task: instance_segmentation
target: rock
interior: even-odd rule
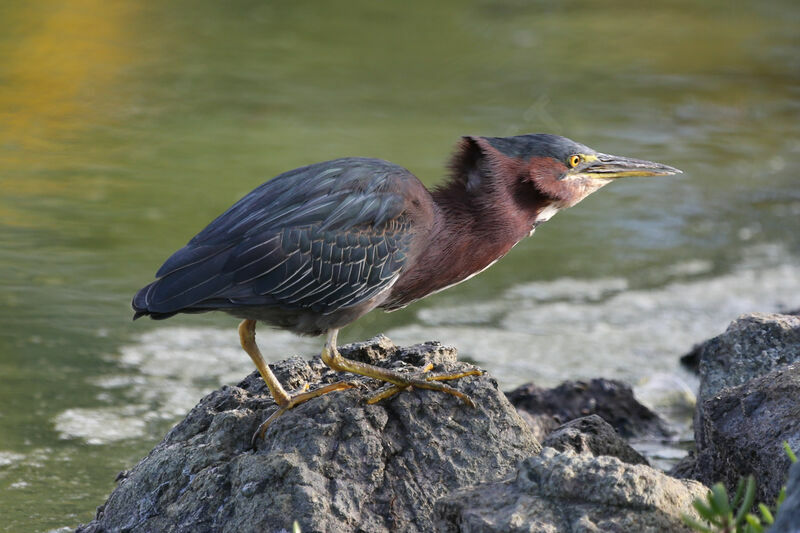
[[[361,387],[327,394],[290,410],[274,422],[253,450],[249,438],[258,426],[276,407],[256,372],[235,387],[225,387],[208,395],[141,461],[120,482],[92,522],[77,531],[266,532],[290,530],[295,519],[304,531],[429,531],[434,502],[451,491],[502,478],[513,472],[519,461],[540,451],[540,445],[492,379],[486,375],[447,382],[471,396],[478,406],[471,409],[450,395],[426,390],[407,391],[373,405],[366,405],[364,389],[376,389],[375,381],[347,376]],[[400,368],[435,363],[435,372],[469,370],[472,365],[456,362],[454,349],[431,343],[399,349],[384,337],[341,350],[350,357]],[[317,360],[293,358],[271,366],[288,391],[309,382],[314,387],[342,378]]]
[[[756,313],[741,316],[731,323],[724,333],[703,343],[699,349],[699,370],[701,381],[698,397],[698,406],[725,387],[732,387],[740,385],[755,377],[764,375],[779,366],[789,364],[800,360],[800,317],[789,315]]]
[[[550,447],[560,451],[571,450],[579,454],[587,454],[591,456],[612,456],[630,464],[649,464],[647,460],[633,448],[615,431],[613,427],[597,415],[591,415],[573,420],[561,426],[549,434],[542,442],[542,447]]]
[[[737,343],[737,339],[732,339],[730,334],[747,336],[747,332],[751,327],[756,331],[761,331],[761,324],[772,321],[775,316],[778,323],[785,322],[783,315],[800,315],[800,309],[788,311],[782,311],[777,314],[769,314],[755,313],[748,315],[744,315],[730,325],[727,331],[718,337],[696,345],[680,358],[681,364],[688,370],[695,374],[700,374],[700,362],[703,351],[707,346],[710,352],[719,352],[728,353],[733,352],[729,348]],[[713,374],[718,364],[711,363],[708,370]],[[743,345],[739,349],[754,345],[749,340]],[[709,360],[717,359],[719,355],[709,355]],[[710,385],[717,380],[712,377],[709,381]],[[784,335],[778,334],[778,341],[779,339]],[[790,324],[788,329],[793,329]],[[739,332],[733,333],[732,329]],[[726,359],[723,354],[722,360]]]
[[[470,533],[475,532],[629,532],[646,533],[691,531],[682,524],[681,515],[686,512],[697,519],[691,506],[692,499],[705,496],[708,489],[698,482],[675,479],[645,465],[631,465],[612,457],[593,457],[546,448],[539,455],[526,459],[521,465],[515,477],[451,493],[438,501],[435,510],[433,531]]]
[[[694,473],[696,466],[696,456],[694,450],[690,450],[688,453],[668,470],[668,474],[673,477],[681,479],[694,479]]]
[[[611,425],[623,438],[668,438],[671,433],[666,424],[658,415],[637,401],[630,386],[620,381],[601,379],[594,379],[588,382],[582,381],[567,381],[552,389],[543,389],[531,383],[521,386],[507,394],[508,398],[531,426],[537,439],[541,440],[551,431],[565,422],[595,413]]]
[[[692,347],[690,351],[681,356],[679,360],[682,366],[694,374],[699,374],[700,357],[703,344],[697,344]]]
[[[740,386],[721,390],[713,397],[704,402],[700,423],[695,429],[697,450],[690,476],[709,485],[722,480],[730,490],[735,488],[739,479],[752,473],[756,477],[758,491],[757,500],[772,505],[785,481],[790,464],[782,443],[786,440],[794,451],[800,448],[800,362],[779,368],[761,377],[755,378]]]
[[[543,414],[534,415],[523,409],[517,408],[517,411],[520,416],[526,423],[531,430],[537,441],[541,441],[554,430],[559,427],[560,424],[555,417],[549,415]]]
[[[788,468],[788,460],[783,452],[782,443],[785,439],[793,446],[800,444],[800,390],[798,373],[800,369],[800,317],[780,314],[752,313],[737,318],[724,333],[700,345],[696,350],[701,381],[694,421],[696,451],[676,466],[671,473],[676,476],[694,478],[709,484],[722,480],[730,490],[734,489],[740,477],[753,473],[758,481],[759,500],[770,503],[774,501]]]
[[[791,467],[788,481],[786,487],[786,497],[775,518],[775,523],[768,531],[768,533],[795,533],[800,532],[800,462],[797,462]]]

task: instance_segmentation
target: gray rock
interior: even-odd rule
[[[517,411],[520,416],[526,423],[531,430],[536,439],[541,442],[544,438],[561,425],[561,423],[553,416],[543,413],[537,414],[533,414],[525,410],[517,407]]]
[[[694,450],[690,450],[687,454],[668,470],[668,474],[675,478],[686,479],[693,479],[696,466],[696,456]]]
[[[779,366],[789,364],[800,360],[800,317],[790,315],[753,313],[741,316],[731,323],[724,333],[703,343],[699,348],[699,370],[701,381],[698,397],[698,406],[724,388],[738,386],[755,377],[764,375]]]
[[[471,396],[478,406],[474,409],[443,393],[424,390],[407,391],[374,405],[364,404],[365,390],[377,388],[374,381],[350,376],[361,388],[331,393],[302,404],[276,420],[254,450],[250,448],[250,437],[261,421],[276,409],[260,377],[255,373],[235,387],[225,387],[208,395],[138,464],[121,481],[92,522],[77,531],[262,532],[289,530],[296,519],[305,533],[317,531],[429,531],[434,501],[452,491],[507,476],[521,460],[541,450],[534,436],[489,376],[463,378],[448,383]],[[466,370],[472,366],[455,361],[455,350],[433,342],[400,350],[384,337],[341,350],[350,357],[375,362],[398,368],[435,363],[435,372]],[[317,360],[293,358],[271,366],[289,391],[309,382],[314,387],[342,378]]]
[[[624,462],[632,464],[649,464],[647,460],[633,448],[615,431],[613,427],[597,415],[591,415],[573,420],[551,432],[542,442],[542,447],[550,447],[560,451],[571,450],[579,454],[587,454],[593,456],[613,456]]]
[[[531,427],[537,439],[541,440],[550,432],[559,426],[571,420],[581,417],[596,414],[611,425],[623,438],[668,438],[672,433],[665,422],[655,413],[637,401],[630,386],[620,381],[599,378],[588,381],[567,381],[556,387],[549,389],[539,387],[532,383],[523,385],[512,391],[506,393],[512,403]]]
[[[681,356],[679,360],[682,366],[694,374],[699,374],[700,355],[703,344],[699,343],[694,345],[687,353]]]
[[[542,453],[523,462],[514,478],[486,484],[449,494],[436,503],[434,519],[435,531],[468,533],[519,532],[625,532],[650,533],[691,531],[682,524],[681,516],[685,513],[697,518],[691,506],[692,499],[705,496],[708,489],[698,482],[675,479],[645,465],[631,465],[612,457],[594,457],[545,448]]]
[[[768,533],[796,533],[800,532],[800,461],[791,466],[789,477],[786,488],[786,498],[780,508],[775,518],[775,523],[768,531]]]
[[[800,317],[778,314],[753,313],[739,317],[723,333],[696,348],[701,381],[694,421],[696,450],[672,470],[672,475],[697,479],[709,484],[721,481],[732,491],[740,477],[753,473],[758,481],[759,500],[772,503],[784,481],[789,464],[781,444],[785,439],[793,446],[800,444],[800,391],[797,374],[800,369]]]
[[[755,378],[740,386],[721,390],[713,397],[704,402],[700,427],[696,427],[697,452],[690,476],[710,485],[721,480],[730,489],[735,488],[739,479],[752,473],[756,477],[758,491],[757,500],[772,505],[785,481],[790,464],[782,445],[785,440],[795,450],[800,449],[800,362],[774,370],[761,377]]]
[[[743,315],[731,324],[726,332],[719,336],[694,346],[691,350],[680,358],[681,364],[689,370],[697,374],[701,373],[700,362],[705,359],[703,371],[705,383],[701,390],[701,396],[708,397],[724,386],[738,385],[750,378],[764,373],[774,368],[776,364],[785,364],[797,360],[800,337],[798,331],[798,317],[788,315],[800,315],[800,309],[791,311],[783,311],[777,314],[755,313]],[[793,348],[794,354],[782,361]],[[759,358],[753,358],[754,353],[760,353]],[[744,354],[744,362],[740,361]]]

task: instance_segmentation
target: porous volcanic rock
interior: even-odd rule
[[[782,443],[786,440],[795,450],[800,444],[800,317],[782,314],[751,313],[741,316],[731,323],[724,333],[705,342],[695,348],[701,381],[694,421],[696,450],[674,468],[671,473],[676,476],[696,479],[711,485],[720,480],[732,491],[740,477],[752,474],[756,477],[759,501],[772,503],[784,481],[789,465]]]
[[[630,464],[649,464],[647,460],[633,448],[615,431],[613,427],[597,415],[578,418],[563,425],[551,432],[541,443],[543,447],[550,447],[560,451],[571,450],[579,454],[587,454],[593,456],[612,456]]]
[[[786,487],[786,497],[776,516],[774,525],[769,529],[769,533],[795,533],[800,532],[800,460],[791,467],[788,481]]]
[[[526,384],[506,393],[509,399],[533,430],[535,435],[540,441],[557,427],[571,420],[589,415],[596,414],[608,423],[624,438],[668,438],[672,433],[665,422],[654,412],[636,400],[630,386],[620,381],[597,378],[590,381],[566,381],[556,387],[548,389],[540,387],[532,383]]]
[[[729,489],[735,487],[741,477],[753,474],[757,482],[757,501],[773,503],[785,481],[791,463],[782,445],[785,440],[794,451],[800,449],[800,362],[781,367],[763,376],[750,380],[741,386],[723,389],[704,402],[699,428],[695,429],[697,450],[692,468],[683,474],[710,485],[721,480]]]
[[[680,358],[681,363],[688,369],[701,375],[703,382],[700,389],[700,401],[704,400],[723,387],[739,385],[751,378],[766,373],[779,365],[791,363],[800,358],[800,309],[781,313],[753,313],[742,315],[730,324],[726,331],[718,336],[696,345],[686,354]]]
[[[489,483],[449,494],[437,502],[432,530],[444,532],[475,533],[497,533],[626,532],[651,533],[691,531],[682,523],[681,516],[685,513],[697,519],[691,507],[693,499],[704,496],[708,489],[698,482],[674,479],[646,465],[631,465],[609,456],[594,457],[544,448],[543,452],[524,461],[515,476],[503,481]]]
[[[705,342],[699,348],[699,361],[698,368],[701,380],[698,396],[698,404],[702,409],[702,404],[723,388],[741,385],[755,377],[761,376],[780,366],[800,361],[800,317],[791,315],[758,313],[751,313],[739,317],[729,325],[724,333]]]
[[[409,390],[371,406],[363,402],[369,391],[377,388],[374,381],[345,375],[359,384],[359,388],[330,393],[295,407],[276,420],[252,450],[249,439],[259,424],[277,408],[256,372],[237,386],[226,386],[208,395],[142,460],[124,476],[91,523],[77,530],[84,533],[107,531],[212,532],[274,532],[291,529],[296,519],[304,531],[429,531],[435,501],[453,491],[506,477],[514,472],[518,463],[542,450],[530,430],[489,376],[468,377],[447,383],[472,397],[478,407],[470,408],[451,395],[425,390]],[[433,342],[399,349],[384,337],[342,349],[346,356],[401,369],[417,370],[428,362],[435,364],[434,372],[465,371],[473,366],[456,361],[455,350]],[[342,378],[318,361],[292,358],[270,366],[289,391],[310,383],[313,388]]]

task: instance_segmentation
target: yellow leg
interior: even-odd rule
[[[332,370],[349,372],[365,376],[381,381],[393,384],[397,386],[378,393],[368,400],[370,404],[389,397],[404,389],[414,387],[444,392],[455,396],[471,407],[475,407],[474,402],[465,394],[451,387],[437,382],[443,380],[456,379],[470,375],[480,375],[479,371],[460,372],[456,374],[432,376],[425,379],[364,363],[344,358],[338,351],[336,345],[338,330],[329,331],[325,346],[322,352],[322,359]]]
[[[353,388],[353,384],[342,382],[333,383],[312,391],[291,395],[286,392],[276,377],[269,368],[258,347],[255,340],[255,334],[256,320],[244,320],[239,327],[241,345],[251,358],[265,382],[273,398],[279,409],[261,424],[253,436],[253,444],[258,437],[262,437],[271,423],[288,410],[300,404],[329,392]],[[302,390],[307,390],[307,383]]]

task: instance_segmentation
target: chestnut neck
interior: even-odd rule
[[[461,282],[482,271],[503,256],[519,241],[530,234],[536,223],[537,215],[551,203],[528,183],[523,182],[518,172],[507,171],[483,177],[478,190],[468,191],[466,177],[456,173],[443,185],[432,191],[434,214],[432,227],[414,265],[402,274],[385,305],[391,309],[402,307],[413,301]]]

